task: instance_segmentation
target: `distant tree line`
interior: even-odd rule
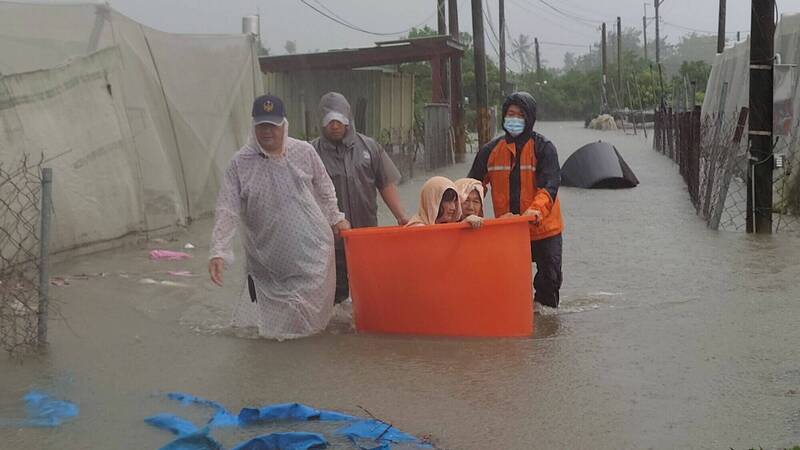
[[[648,42],[648,59],[644,58],[640,31],[629,27],[622,32],[622,59],[623,69],[622,92],[618,90],[616,33],[612,31],[607,34],[607,105],[611,110],[628,107],[637,109],[640,103],[646,110],[655,107],[663,94],[665,102],[670,105],[685,104],[687,88],[692,81],[696,87],[695,103],[702,103],[716,47],[716,37],[693,34],[684,35],[674,46],[662,38],[660,47],[662,63],[661,78],[654,61],[654,42]],[[572,53],[565,54],[563,68],[548,67],[540,57],[542,67],[537,75],[533,39],[526,35],[509,38],[508,64],[519,70],[506,73],[510,89],[530,91],[537,99],[540,109],[540,117],[545,120],[582,120],[600,114],[602,106],[602,75],[600,42],[593,44],[591,52],[579,56]],[[475,89],[474,58],[471,34],[461,33],[461,42],[467,46],[462,63],[463,92],[467,100],[467,125],[474,124]],[[415,110],[420,115],[424,104],[431,99],[431,74],[430,63],[403,64],[403,70],[415,73]],[[499,64],[492,55],[487,58],[487,77],[490,102],[498,106],[501,102]],[[412,30],[408,38],[437,35],[436,31],[427,27]]]

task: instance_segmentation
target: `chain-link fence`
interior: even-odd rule
[[[0,347],[12,354],[21,354],[33,349],[39,340],[40,268],[41,204],[42,182],[41,162],[34,162],[24,156],[16,165],[0,165]]]
[[[746,231],[747,213],[747,188],[749,164],[747,129],[748,109],[744,107],[735,114],[715,114],[702,117],[699,110],[674,114],[670,109],[656,113],[654,149],[673,159],[678,165],[686,183],[693,203],[710,228],[728,231]],[[800,152],[796,149],[800,143],[799,136],[781,136],[776,139],[774,152],[778,161],[773,173],[773,232],[800,232],[800,179],[793,169],[800,161]],[[795,123],[793,129],[798,129],[799,123]]]

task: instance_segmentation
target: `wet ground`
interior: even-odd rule
[[[295,401],[361,415],[360,406],[408,433],[431,436],[439,449],[622,448],[780,448],[800,444],[800,238],[789,235],[758,237],[709,231],[695,213],[674,163],[652,151],[644,137],[584,130],[579,123],[539,123],[536,128],[557,143],[562,163],[575,148],[601,138],[614,144],[642,182],[637,188],[617,191],[561,188],[562,208],[565,217],[563,306],[557,313],[537,314],[533,338],[488,340],[356,335],[341,323],[322,336],[282,343],[236,337],[226,328],[233,302],[239,295],[238,270],[227,274],[225,289],[214,288],[204,275],[210,221],[199,221],[173,242],[148,244],[76,258],[56,266],[52,275],[90,274],[89,279],[72,279],[67,287],[52,287],[62,319],[52,323],[48,354],[18,362],[0,357],[0,418],[17,416],[18,401],[29,388],[40,388],[80,403],[80,417],[57,429],[0,428],[0,449],[157,449],[169,440],[168,434],[145,426],[142,418],[171,408],[158,394],[176,389],[216,400],[236,411],[243,406]],[[149,248],[181,250],[187,241],[197,245],[189,262],[153,263],[146,258]],[[412,212],[423,177],[402,185],[406,207]],[[465,163],[441,171],[454,179],[463,176],[469,167]],[[166,270],[191,270],[196,277],[176,277]],[[141,279],[168,281],[172,284],[142,284]],[[384,209],[381,222],[391,223]]]

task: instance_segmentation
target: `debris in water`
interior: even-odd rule
[[[151,260],[162,261],[173,261],[187,259],[192,258],[192,255],[182,252],[173,251],[169,250],[155,249],[157,250],[151,250],[149,254]]]
[[[30,391],[23,397],[26,407],[27,419],[0,419],[0,427],[54,427],[59,426],[67,419],[73,418],[77,416],[79,412],[79,408],[76,404],[66,400],[60,400],[39,391]]]
[[[192,272],[188,270],[170,270],[172,271],[167,271],[166,273],[173,276],[186,277],[192,277],[194,276]]]
[[[167,280],[157,280],[150,278],[144,278],[139,280],[139,284],[146,284],[151,285],[158,284],[166,286],[175,287],[180,287],[185,288],[192,287],[189,285],[184,283],[180,283]]]
[[[62,277],[54,277],[50,279],[50,284],[54,286],[61,287],[67,286],[70,285],[70,284],[66,278]]]

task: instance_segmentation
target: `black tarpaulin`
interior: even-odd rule
[[[585,188],[614,189],[634,187],[639,184],[638,179],[613,145],[605,142],[599,141],[585,145],[574,152],[564,163],[561,170],[561,185],[574,187]]]

